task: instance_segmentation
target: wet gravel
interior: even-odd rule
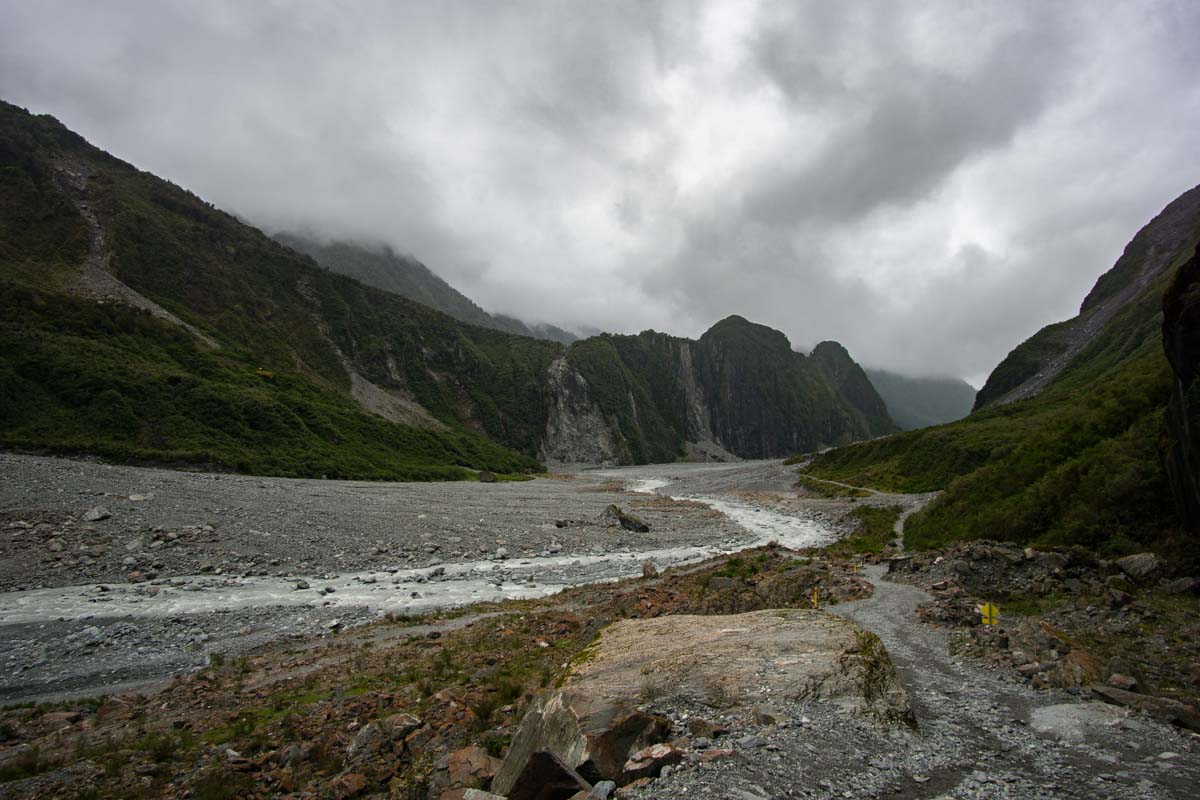
[[[4,453],[0,463],[0,703],[49,701],[153,686],[206,665],[212,657],[231,658],[281,638],[321,636],[337,626],[366,622],[391,609],[417,612],[479,600],[540,595],[568,585],[636,573],[647,550],[683,559],[693,547],[735,547],[754,538],[745,528],[705,506],[623,491],[624,477],[588,472],[523,482],[483,483],[387,483],[299,480],[183,472]],[[611,502],[649,522],[650,533],[629,532],[603,516]]]

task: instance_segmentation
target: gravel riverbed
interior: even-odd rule
[[[390,612],[413,613],[489,600],[541,596],[568,586],[637,574],[644,559],[665,567],[773,539],[800,545],[820,543],[834,538],[833,514],[788,515],[734,492],[735,487],[786,488],[788,471],[778,462],[576,471],[517,483],[388,483],[280,479],[108,465],[93,461],[0,454],[0,668],[0,702],[60,699],[147,686],[278,639],[319,635]],[[650,532],[627,531],[604,514],[612,503],[646,521]],[[650,493],[647,478],[686,500]]]

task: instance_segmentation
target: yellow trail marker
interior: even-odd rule
[[[1000,613],[998,607],[989,602],[980,607],[980,612],[982,616],[982,625],[998,625]]]
[[[812,607],[815,609],[819,608],[819,589],[814,586],[812,594]]]
[[[859,569],[859,564],[856,562],[852,564],[852,570],[856,575]]]

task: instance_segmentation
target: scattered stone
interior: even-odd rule
[[[493,483],[497,482],[497,477],[492,471],[482,470],[478,476],[478,481],[485,483]]]
[[[448,776],[451,788],[471,788],[480,789],[489,785],[499,769],[502,760],[493,757],[480,747],[468,746],[450,754],[447,759]]]
[[[765,705],[754,706],[753,713],[755,723],[759,725],[768,726],[778,725],[786,722],[788,718],[786,714],[773,706]]]
[[[334,778],[328,786],[329,795],[338,800],[346,800],[360,795],[366,789],[367,783],[365,776],[359,773],[347,773]]]
[[[701,753],[698,760],[702,763],[709,763],[719,761],[736,759],[745,760],[745,757],[733,749],[710,749]]]
[[[298,580],[295,585],[295,590],[306,590],[310,588],[310,584],[305,580]]]
[[[694,736],[706,739],[713,739],[728,733],[728,727],[722,724],[698,717],[694,717],[688,720],[687,726],[690,733]]]
[[[82,518],[84,522],[95,522],[104,520],[110,518],[112,515],[107,509],[97,506],[85,512]]]
[[[1136,692],[1138,688],[1138,682],[1136,678],[1125,674],[1117,673],[1110,675],[1107,681],[1108,686],[1118,689],[1130,692]]]
[[[1090,690],[1103,700],[1114,705],[1134,708],[1145,711],[1163,721],[1200,732],[1200,715],[1195,707],[1173,699],[1136,693],[1109,686],[1093,685]]]
[[[606,800],[616,789],[616,784],[612,781],[600,781],[593,786],[590,791],[585,792],[581,791],[571,797],[570,800]]]
[[[658,577],[659,573],[657,566],[651,561],[647,560],[642,563],[642,574],[643,578],[654,578]]]
[[[1200,595],[1200,579],[1192,577],[1183,577],[1172,581],[1166,582],[1163,586],[1163,590],[1170,594],[1182,595],[1185,594]]]

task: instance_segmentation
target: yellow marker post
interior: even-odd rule
[[[980,611],[983,625],[998,625],[1000,613],[998,607],[989,602],[980,607]]]
[[[856,562],[852,564],[852,570],[856,575],[859,570],[859,563]]]
[[[819,608],[819,588],[814,586],[812,594],[812,606],[815,610]]]

